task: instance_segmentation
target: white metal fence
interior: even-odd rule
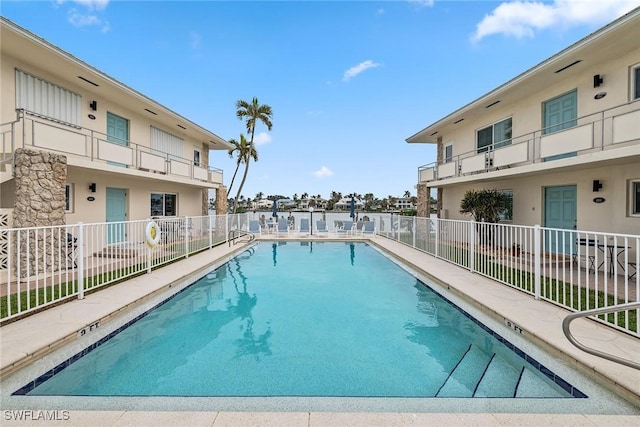
[[[360,213],[357,218],[374,221],[376,234],[398,241],[544,300],[577,311],[613,306],[619,304],[640,301],[640,275],[637,270],[640,259],[640,235],[630,235],[502,224],[492,224],[432,218],[419,218],[387,213]],[[259,219],[260,212],[235,215],[163,218],[154,219],[161,231],[160,241],[153,248],[147,244],[145,234],[149,220],[11,229],[0,229],[0,241],[5,253],[0,259],[0,320],[5,321],[70,298],[83,298],[85,292],[148,272],[157,267],[227,241],[230,229],[248,230],[249,219]],[[597,316],[599,320],[640,338],[638,322],[640,309]],[[331,232],[337,230],[343,221],[351,219],[348,212],[335,213],[313,212],[313,221],[324,220]],[[302,218],[311,219],[311,212],[292,212],[294,229],[298,228]]]
[[[389,215],[383,219],[390,226],[383,230],[377,229],[377,234],[396,240],[499,282],[519,289],[532,295],[537,299],[542,299],[575,311],[615,306],[619,304],[640,301],[640,275],[637,270],[640,263],[640,235],[633,235],[502,224],[477,223],[473,221],[463,221]],[[640,337],[638,322],[640,309],[596,316],[598,320],[636,336]]]
[[[83,298],[85,292],[148,272],[157,267],[227,241],[228,231],[246,222],[246,214],[235,215],[163,218],[153,219],[161,230],[159,243],[154,246],[147,244],[146,231],[150,220],[67,225],[62,226],[0,229],[0,241],[6,253],[0,260],[0,319],[4,321],[71,298]]]

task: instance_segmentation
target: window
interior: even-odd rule
[[[506,209],[499,213],[499,217],[500,221],[513,221],[513,190],[497,190],[508,197],[507,204]]]
[[[151,147],[156,153],[163,154],[169,154],[171,159],[182,159],[185,157],[184,146],[184,140],[167,132],[161,130],[152,126],[151,127]]]
[[[161,216],[177,216],[177,195],[169,193],[151,193],[150,202],[150,214],[152,217]]]
[[[508,118],[481,129],[477,131],[477,152],[480,153],[507,145],[511,145],[512,129],[512,118]]]
[[[74,211],[73,210],[73,184],[66,184],[65,187],[65,212],[69,213]]]
[[[631,101],[640,99],[640,63],[632,67],[631,76]]]
[[[630,216],[640,216],[640,179],[630,181],[629,196]]]
[[[449,144],[445,146],[445,163],[451,162],[453,159],[453,144]]]
[[[193,159],[194,163],[194,166],[200,166],[200,154],[201,154],[199,149],[195,149],[194,147],[194,155]]]
[[[79,127],[81,124],[82,100],[81,96],[68,90],[46,81],[16,69],[16,108],[24,110],[39,116]]]

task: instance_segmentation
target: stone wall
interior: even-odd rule
[[[227,188],[224,186],[220,186],[216,191],[216,196],[215,200],[216,204],[216,215],[225,215],[227,212]]]
[[[65,156],[47,152],[18,148],[15,152],[15,177],[16,191],[15,204],[13,212],[13,226],[18,228],[65,225],[65,210],[66,200],[65,189],[67,178],[67,162]],[[21,233],[17,243],[21,249],[16,252],[20,254],[22,269],[26,270],[27,266],[33,274],[37,265],[41,272],[52,265],[56,266],[61,257],[66,258],[66,232],[60,234],[54,233],[53,241],[50,234],[45,234],[41,230],[27,233]],[[33,255],[27,259],[27,253],[36,254],[36,247],[41,255],[37,261]],[[63,264],[67,259],[61,259]],[[25,250],[28,244],[29,251]]]
[[[430,215],[430,188],[426,185],[428,184],[420,183],[417,186],[417,217],[423,217],[428,218]]]

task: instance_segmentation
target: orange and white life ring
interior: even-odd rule
[[[160,240],[161,236],[161,230],[157,223],[151,220],[146,226],[145,233],[146,242],[148,246],[152,248],[158,244]]]

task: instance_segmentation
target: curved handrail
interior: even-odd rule
[[[255,238],[255,234],[239,229],[231,229],[228,234],[228,238],[229,246],[231,246],[231,243],[236,244],[236,239],[238,239],[242,237],[248,236],[249,238],[248,242],[252,242]]]
[[[640,309],[640,301],[636,302],[622,304],[601,308],[582,311],[567,316],[562,323],[562,327],[565,337],[575,346],[581,350],[596,356],[640,370],[640,363],[635,362],[627,359],[622,358],[590,348],[578,342],[570,331],[570,323],[577,318],[590,316],[591,315],[616,313],[616,312],[634,309]]]

